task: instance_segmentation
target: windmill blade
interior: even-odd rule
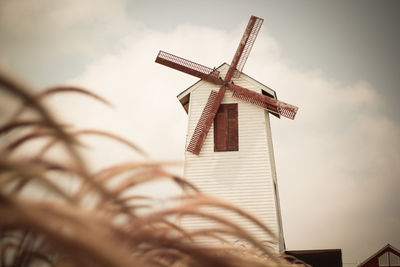
[[[218,110],[224,96],[226,90],[226,86],[221,86],[218,92],[214,91],[211,91],[210,95],[204,109],[203,110],[199,120],[196,126],[188,146],[186,150],[194,154],[199,155],[203,144]]]
[[[264,19],[253,16],[251,16],[245,31],[240,42],[231,64],[229,69],[225,77],[225,81],[229,82],[234,74],[235,70],[238,70],[239,74],[241,72],[247,59],[260,29]]]
[[[239,86],[232,84],[228,84],[229,89],[233,91],[233,96],[244,101],[254,104],[268,110],[269,111],[283,116],[293,120],[297,112],[298,107],[294,106],[272,98],[255,92]]]
[[[160,51],[155,61],[155,62],[194,76],[218,85],[222,85],[223,81],[219,77],[219,71],[191,61],[171,54],[163,51]]]
[[[234,72],[239,75],[236,76],[239,77],[241,73],[249,55],[261,27],[264,20],[260,18],[256,17],[255,16],[256,19],[254,25],[246,42],[245,46],[241,55],[238,62],[236,69],[238,71]]]

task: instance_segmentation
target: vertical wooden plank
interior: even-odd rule
[[[214,151],[226,151],[227,149],[227,110],[226,105],[222,104],[221,104],[215,117],[214,122]]]
[[[230,151],[238,151],[238,105],[237,103],[235,104],[227,104],[227,118],[228,122],[227,141],[227,150]]]

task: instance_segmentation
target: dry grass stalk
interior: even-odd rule
[[[16,113],[10,115],[12,120],[0,126],[0,141],[5,143],[0,152],[0,258],[1,266],[211,266],[290,266],[289,262],[274,253],[262,242],[247,232],[241,227],[220,216],[205,211],[207,207],[216,207],[228,210],[252,222],[268,234],[273,235],[269,228],[250,214],[226,202],[201,194],[196,187],[184,179],[166,171],[162,168],[166,163],[151,161],[145,158],[143,162],[129,162],[117,164],[95,172],[89,172],[80,150],[83,145],[79,139],[81,135],[92,134],[104,136],[118,141],[142,155],[146,155],[137,145],[117,135],[104,131],[89,129],[75,131],[68,125],[60,123],[53,114],[41,101],[47,95],[68,92],[82,93],[109,105],[108,101],[84,89],[73,87],[54,87],[35,95],[30,88],[0,71],[0,93],[5,92],[15,96],[16,104],[23,103]],[[158,179],[168,179],[184,189],[184,196],[169,198],[169,207],[156,210],[151,197],[129,193],[138,186]],[[206,218],[215,222],[215,227],[193,231],[184,228],[178,223],[180,219],[188,216]],[[24,192],[31,187],[50,192],[57,197],[37,199],[34,193]],[[221,241],[219,245],[206,245],[195,242],[198,237],[209,237]],[[48,153],[57,144],[62,144],[62,158],[49,158]],[[62,185],[72,179],[78,186],[76,191],[68,189]],[[248,245],[238,246],[227,241],[224,236],[230,236]],[[21,119],[22,113],[30,113],[35,115],[33,119]],[[46,139],[39,147],[30,145],[39,139]],[[21,156],[17,150],[30,152]],[[86,205],[89,197],[91,204]]]

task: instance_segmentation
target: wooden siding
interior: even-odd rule
[[[239,139],[239,151],[214,152],[214,132],[212,126],[206,138],[199,157],[186,151],[185,156],[184,176],[206,193],[225,199],[237,204],[258,217],[279,237],[279,242],[273,246],[277,252],[284,250],[284,245],[280,215],[279,198],[277,194],[275,166],[273,155],[271,135],[269,121],[269,113],[260,108],[232,97],[232,93],[228,89],[222,103],[238,103]],[[189,142],[198,120],[210,94],[211,90],[218,90],[217,86],[204,81],[199,81],[191,89],[186,147]],[[234,83],[261,94],[261,89],[269,90],[258,83],[244,75],[238,79],[234,79]],[[262,240],[272,240],[269,236],[263,235],[262,231],[257,227],[237,218],[233,219],[238,222],[244,223],[245,227]],[[219,69],[223,77],[226,73],[228,65],[224,64]],[[198,221],[190,221],[189,225],[194,228],[204,223]]]

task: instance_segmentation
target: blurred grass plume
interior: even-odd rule
[[[209,207],[224,209],[243,217],[268,233],[272,234],[268,227],[247,212],[227,202],[203,194],[190,182],[165,170],[165,163],[150,160],[142,149],[134,143],[111,132],[93,129],[76,129],[71,125],[62,123],[44,103],[43,99],[50,95],[66,93],[82,94],[95,99],[106,105],[112,106],[107,100],[85,89],[72,86],[62,86],[50,88],[37,93],[28,86],[0,70],[0,97],[7,96],[14,108],[0,117],[0,265],[5,266],[178,266],[242,266],[291,266],[303,263],[292,259],[290,264],[283,255],[276,254],[266,244],[227,219],[209,211]],[[87,148],[81,139],[81,135],[97,135],[112,139],[127,146],[140,155],[142,160],[123,162],[97,170],[90,170],[81,150]],[[168,204],[157,208],[151,196],[142,195],[132,189],[158,179],[168,179],[183,189],[183,194],[167,199]],[[186,217],[205,218],[214,222],[214,227],[192,230],[179,223]],[[210,243],[198,242],[199,238],[207,238]],[[36,192],[47,192],[42,197]],[[238,241],[233,243],[228,240]]]

